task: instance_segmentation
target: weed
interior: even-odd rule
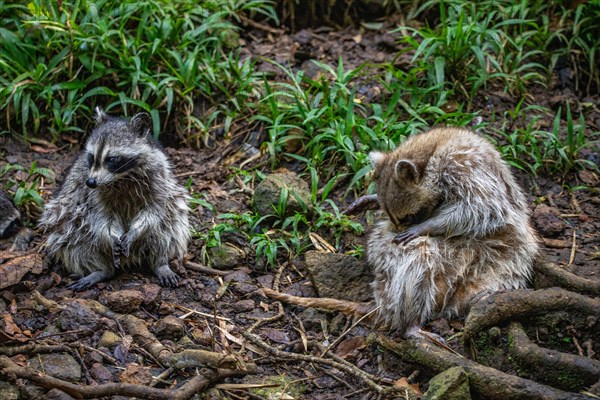
[[[44,185],[44,180],[49,181],[54,181],[54,172],[47,168],[38,167],[35,160],[28,169],[18,164],[6,164],[0,171],[0,178],[12,171],[17,173],[10,177],[6,183],[6,187],[14,191],[14,202],[17,207],[25,209],[28,219],[33,215],[37,215],[45,203],[40,193],[41,189]]]

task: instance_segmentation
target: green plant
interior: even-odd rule
[[[152,116],[155,135],[177,115],[184,115],[176,126],[177,131],[192,127],[207,131],[207,124],[216,125],[239,111],[239,105],[252,95],[247,83],[255,76],[249,60],[241,64],[239,54],[224,51],[230,46],[237,46],[237,22],[244,13],[253,14],[259,13],[276,19],[270,0],[184,1],[151,0],[118,2],[113,0],[62,2],[35,0],[25,6],[0,0],[0,17],[3,22],[0,33],[0,121],[7,130],[26,139],[31,134],[49,133],[56,139],[58,134],[67,130],[81,131],[95,105],[104,105],[106,109],[129,114],[131,107],[148,111]],[[195,111],[200,98],[218,108],[225,102],[224,110],[209,110],[207,121]]]
[[[586,126],[583,114],[580,114],[577,124],[573,119],[569,104],[567,104],[566,113],[566,133],[561,128],[561,108],[558,109],[554,121],[551,132],[548,132],[545,143],[545,151],[544,155],[545,161],[550,165],[549,169],[553,172],[558,172],[564,175],[576,168],[581,168],[586,167],[592,169],[598,170],[597,165],[591,161],[580,157],[581,150],[598,144],[598,139],[592,140],[591,137],[599,138],[600,132],[593,132],[589,139],[585,132]]]
[[[38,167],[36,162],[34,161],[29,168],[24,167],[18,164],[6,164],[0,171],[0,178],[2,178],[10,172],[20,172],[10,176],[7,181],[6,187],[14,191],[14,195],[13,199],[16,206],[25,209],[29,218],[32,213],[38,213],[44,205],[44,201],[40,193],[44,184],[44,180],[50,181],[54,181],[54,172],[47,168]]]

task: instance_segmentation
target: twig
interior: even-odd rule
[[[222,271],[211,268],[200,264],[189,261],[185,261],[185,267],[193,271],[200,272],[207,274],[209,274],[221,276],[225,276],[231,273],[231,271]]]
[[[361,317],[355,322],[335,340],[328,346],[325,349],[321,354],[321,357],[324,357],[330,349],[334,348],[347,334],[365,319],[369,317],[372,314],[379,310],[381,306],[377,306],[377,307],[370,311],[366,314]]]
[[[577,235],[577,231],[575,228],[573,231],[572,241],[572,245],[569,260],[568,264],[569,266],[572,265],[574,260],[577,247],[576,240]]]
[[[243,15],[240,15],[241,20],[246,24],[256,29],[262,30],[275,35],[281,35],[285,33],[284,29],[279,29],[268,26],[269,25],[262,24],[251,19]]]
[[[339,363],[330,359],[289,352],[285,352],[277,349],[269,345],[258,337],[258,336],[243,330],[242,335],[254,344],[276,357],[312,363],[316,363],[333,367],[348,373],[359,378],[372,389],[381,395],[388,394],[390,390],[399,391],[404,393],[405,389],[392,388],[388,389],[382,387],[371,379],[361,370],[353,366],[351,367],[347,365]]]

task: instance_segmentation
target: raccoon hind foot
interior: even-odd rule
[[[94,286],[98,283],[102,281],[108,280],[114,276],[114,271],[113,273],[105,271],[96,271],[84,277],[83,277],[67,286],[67,289],[69,289],[77,291],[81,291],[90,288]]]
[[[180,278],[175,272],[173,272],[167,264],[158,266],[153,270],[158,279],[161,286],[170,287],[177,287],[179,282]]]

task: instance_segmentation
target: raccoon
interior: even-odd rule
[[[177,183],[166,155],[150,134],[150,116],[146,113],[138,113],[129,120],[109,116],[97,107],[95,117],[97,125],[88,138],[84,149],[74,162],[57,194],[46,205],[39,224],[48,234],[46,244],[49,255],[62,264],[67,271],[84,277],[68,287],[78,291],[94,286],[98,282],[112,278],[119,268],[150,268],[163,286],[176,286],[180,277],[169,268],[169,260],[176,259],[181,262],[186,253],[190,234],[188,218],[188,196],[184,188]]]
[[[0,189],[0,239],[4,239],[15,236],[13,244],[9,251],[25,251],[27,248],[31,240],[31,231],[22,224],[19,210],[15,206],[11,198],[5,191]]]
[[[439,316],[452,317],[464,315],[473,301],[493,291],[526,287],[532,274],[533,262],[538,249],[537,237],[530,224],[526,199],[507,166],[497,151],[489,142],[466,129],[449,127],[434,129],[411,138],[390,153],[373,152],[369,155],[373,164],[377,196],[382,213],[381,219],[376,223],[368,240],[367,259],[373,268],[375,277],[372,287],[381,322],[407,336],[413,336],[426,321]]]

